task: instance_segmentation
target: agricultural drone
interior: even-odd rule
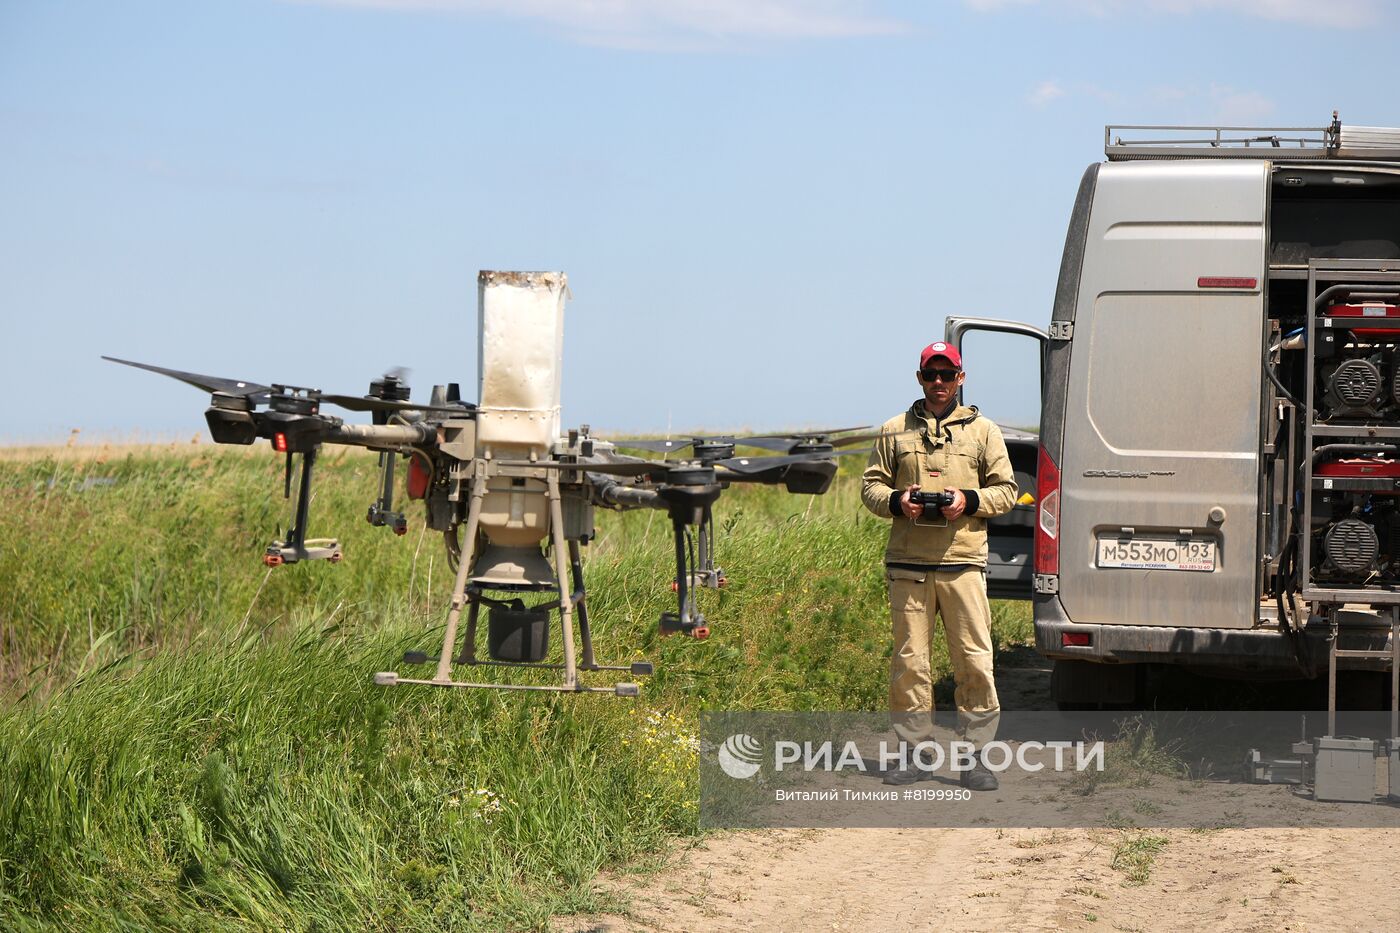
[[[307,537],[313,468],[323,444],[359,446],[379,452],[378,496],[367,512],[368,523],[405,534],[406,518],[395,506],[395,472],[398,459],[408,457],[406,496],[425,503],[427,527],[442,532],[455,581],[440,653],[407,652],[405,664],[437,663],[432,678],[406,678],[393,671],[375,674],[376,683],[638,695],[636,683],[586,687],[579,672],[626,671],[638,676],[653,672],[649,661],[616,666],[597,663],[590,632],[580,548],[594,537],[594,509],[654,508],[667,512],[674,530],[676,611],[661,614],[659,631],[707,638],[710,629],[695,602],[696,589],[724,586],[725,574],[715,563],[711,506],[730,483],[780,484],[792,493],[821,494],[828,490],[844,447],[869,439],[852,428],[799,434],[607,441],[590,436],[588,425],[560,434],[560,383],[566,278],[563,273],[482,271],[479,276],[479,402],[462,402],[457,384],[435,386],[428,404],[412,402],[403,371],[374,380],[363,397],[283,384],[264,385],[185,372],[108,357],[104,359],[164,374],[211,393],[206,419],[215,443],[249,445],[261,437],[286,456],[283,497],[293,500],[293,515],[284,539],[269,544],[262,560],[271,568],[308,560],[340,561],[343,552],[337,540]],[[556,686],[458,681],[453,665],[562,669],[563,683]],[[546,663],[551,615],[557,610],[562,634],[563,664]],[[371,424],[352,424],[321,411],[324,404],[371,414]],[[477,658],[477,628],[482,606],[488,613],[487,659]],[[735,457],[736,445],[776,451],[777,456]],[[667,459],[650,459],[618,453],[618,447],[663,454]],[[527,606],[522,594],[554,594],[554,598]],[[458,622],[466,609],[466,633],[458,654]],[[581,640],[582,658],[576,657],[574,621]]]

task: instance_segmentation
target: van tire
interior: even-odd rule
[[[1143,695],[1143,665],[1118,663],[1111,664],[1079,660],[1057,659],[1053,663],[1051,678],[1051,697],[1058,709],[1065,711],[1078,711],[1104,709],[1131,709],[1140,705]]]

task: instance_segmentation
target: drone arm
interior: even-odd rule
[[[594,488],[598,499],[605,505],[624,509],[637,508],[646,508],[667,509],[667,504],[655,490],[626,485],[617,481],[606,475],[589,472],[588,477]]]
[[[437,438],[435,425],[425,423],[382,425],[342,423],[331,427],[325,438],[326,442],[352,446],[377,447],[394,447],[429,444]]]

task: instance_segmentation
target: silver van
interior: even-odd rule
[[[1343,126],[1335,117],[1321,129],[1109,126],[1105,138],[1106,161],[1086,170],[1071,216],[1048,333],[1018,322],[949,317],[945,339],[958,345],[973,331],[997,331],[1040,341],[1042,391],[1039,434],[1006,432],[1021,489],[1035,497],[990,529],[989,588],[994,596],[1032,597],[1037,649],[1056,663],[1051,690],[1062,705],[1135,702],[1146,663],[1184,664],[1232,675],[1311,678],[1345,667],[1400,670],[1400,369],[1400,130]]]

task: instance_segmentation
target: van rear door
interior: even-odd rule
[[[1046,332],[1022,322],[952,316],[945,320],[945,341],[957,347],[964,357],[972,403],[976,404],[1001,427],[1015,474],[1020,500],[1009,514],[988,520],[988,550],[987,587],[990,598],[1031,600],[1033,576],[1032,547],[1036,507],[1034,503],[1040,412],[1048,339]],[[975,333],[979,335],[966,347],[965,338]]]
[[[1267,331],[1263,300],[1266,267],[1266,215],[1270,165],[1266,160],[1184,161],[1106,163],[1098,172],[1072,329],[1068,381],[1063,425],[1058,560],[1060,602],[1073,623],[1251,628],[1258,621],[1257,578],[1262,363]]]

